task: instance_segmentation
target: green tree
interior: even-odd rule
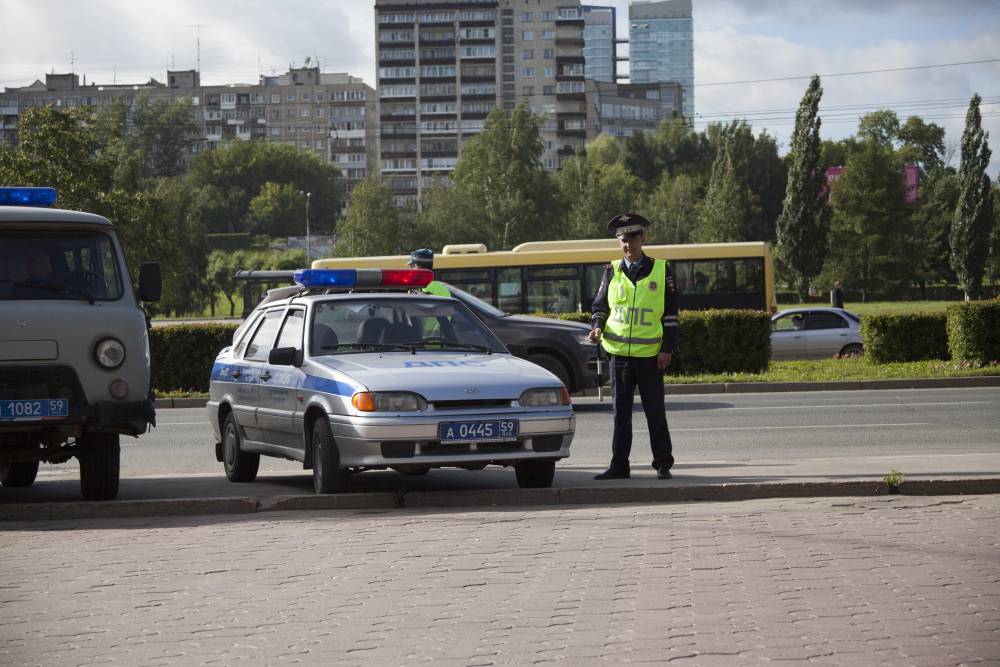
[[[558,224],[553,204],[551,180],[539,161],[544,147],[539,132],[544,117],[532,114],[526,103],[522,104],[509,113],[496,107],[486,119],[483,131],[466,143],[453,175],[453,196],[460,197],[475,215],[464,221],[479,240],[492,249],[505,249],[523,241],[553,238]]]
[[[655,137],[650,137],[640,131],[634,133],[625,140],[623,160],[626,170],[631,174],[642,181],[650,187],[654,186],[658,182],[663,171],[659,158]]]
[[[133,144],[142,156],[145,175],[149,177],[179,176],[184,172],[186,160],[192,143],[198,135],[198,126],[194,117],[193,108],[188,98],[165,99],[161,98],[151,99],[148,95],[139,96],[132,114],[132,119],[135,129]]]
[[[925,239],[918,247],[919,281],[923,287],[928,283],[941,282],[955,282],[956,276],[950,265],[950,251],[949,238],[952,221],[959,194],[957,174],[950,168],[941,168],[931,172],[921,186],[920,195],[913,212],[913,227],[918,238]]]
[[[671,178],[664,176],[656,187],[645,200],[641,210],[651,223],[651,227],[645,234],[650,243],[663,243],[680,244],[689,242],[691,232],[697,220],[699,203],[702,195],[700,182],[694,177],[684,174]]]
[[[659,157],[658,162],[662,170],[672,175],[684,174],[708,178],[713,162],[713,152],[705,133],[696,133],[682,120],[662,120],[656,130],[656,145]]]
[[[910,226],[911,220],[905,199],[905,187],[901,160],[891,146],[874,139],[867,139],[851,155],[831,195],[833,210],[830,234],[830,250],[824,270],[825,281],[830,282],[838,278],[860,287],[864,298],[875,292],[890,293],[915,276],[911,259],[915,253],[915,238]]]
[[[821,120],[818,115],[818,108],[823,92],[819,76],[813,76],[798,108],[788,158],[789,170],[783,208],[777,222],[777,253],[792,274],[800,302],[805,302],[810,281],[821,272],[828,248],[829,222],[829,208],[820,194],[826,183],[825,171],[820,169],[820,155],[821,145],[819,135]]]
[[[271,182],[265,182],[256,197],[250,201],[248,213],[248,228],[251,233],[272,236],[305,236],[305,198],[295,186],[289,183],[282,184]]]
[[[268,182],[292,186],[295,190],[310,193],[310,225],[312,233],[328,233],[334,229],[336,217],[339,211],[339,197],[336,181],[340,171],[335,166],[324,164],[313,153],[298,153],[294,146],[256,141],[235,140],[211,151],[200,154],[189,166],[188,175],[194,188],[212,186],[218,190],[224,203],[221,217],[211,221],[210,232],[247,232],[251,225],[249,216],[250,204]]]
[[[961,142],[961,160],[958,174],[959,196],[952,223],[950,239],[951,253],[951,264],[964,290],[967,300],[979,294],[985,267],[992,221],[988,219],[987,199],[991,196],[990,181],[985,172],[992,154],[988,144],[988,134],[982,129],[980,107],[981,97],[976,93],[972,98],[966,116],[966,123]]]
[[[716,148],[716,154],[704,201],[700,211],[698,221],[691,235],[692,240],[703,243],[726,242],[753,240],[759,235],[760,210],[755,197],[747,185],[746,178],[753,138],[745,121],[736,121],[723,126],[709,126],[709,140]]]
[[[610,160],[608,146],[618,145],[614,138],[603,136],[591,144],[597,150],[591,150],[589,146],[586,155],[575,156],[565,162],[555,178],[561,196],[568,206],[564,236],[571,238],[597,238],[608,237],[606,222],[619,213],[635,210],[641,194],[642,185],[640,180],[627,171],[623,163]]]
[[[907,163],[916,163],[920,167],[922,176],[926,176],[945,165],[943,159],[945,151],[944,139],[945,135],[945,129],[933,123],[925,123],[921,118],[913,116],[908,118],[905,124],[900,128],[898,136],[903,145],[904,159]]]
[[[898,115],[893,110],[883,109],[865,114],[859,121],[858,135],[862,141],[873,141],[882,145],[890,145],[899,138],[900,126]]]
[[[394,206],[392,190],[375,176],[369,176],[353,189],[346,215],[338,227],[338,240],[333,253],[339,257],[358,257],[376,255],[397,254],[403,250],[400,246],[399,209]]]
[[[207,300],[211,304],[213,316],[215,290],[211,288],[208,276],[208,257],[205,251],[206,244],[205,229],[198,217],[193,214],[194,202],[190,187],[183,178],[156,178],[150,194],[154,208],[154,215],[163,237],[154,257],[160,263],[164,281],[164,290],[160,301],[147,307],[154,313],[173,313],[177,315],[200,311]]]

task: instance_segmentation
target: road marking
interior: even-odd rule
[[[905,403],[861,404],[834,404],[822,405],[788,406],[731,407],[719,408],[705,407],[706,410],[718,409],[719,410],[781,410],[804,409],[847,408],[903,407],[932,406],[957,405],[988,405],[994,403],[991,401],[964,401],[960,402],[939,402]]]
[[[817,429],[869,428],[878,427],[897,427],[920,426],[930,425],[930,422],[915,422],[913,423],[893,423],[871,424],[845,424],[823,425],[781,426],[732,427],[698,428],[677,429],[671,428],[671,432],[725,431],[744,431],[749,430],[753,431],[766,430]],[[635,432],[648,432],[648,430],[634,431]]]

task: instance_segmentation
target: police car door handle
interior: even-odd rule
[[[231,376],[234,378],[240,378],[242,374],[242,371],[238,369],[235,369],[231,371]]]
[[[270,373],[266,371],[264,371],[259,376],[262,381],[266,381],[268,380],[272,377]]]

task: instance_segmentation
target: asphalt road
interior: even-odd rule
[[[947,457],[953,470],[966,457],[1000,455],[1000,388],[854,391],[710,395],[671,395],[666,401],[678,470],[686,465],[706,467],[778,462],[784,465],[823,459],[832,472],[864,457],[884,457],[884,468],[903,466],[910,457],[932,462]],[[140,438],[122,438],[122,478],[206,476],[223,478],[222,465],[215,460],[212,435],[204,409],[171,409],[158,412],[158,428]],[[612,419],[610,411],[579,411],[571,458],[559,463],[559,470],[602,468],[609,460]],[[650,460],[645,420],[637,401],[633,422],[635,433],[632,461],[635,470],[642,470]],[[261,473],[302,478],[303,486],[308,486],[308,474],[298,463],[266,457],[261,460]],[[38,481],[78,478],[76,461],[57,466],[43,465]],[[474,488],[476,477],[490,472],[479,473],[460,471],[431,472],[428,482],[441,475],[462,475]],[[230,491],[220,489],[218,495],[229,495]],[[11,489],[0,493],[10,499]]]

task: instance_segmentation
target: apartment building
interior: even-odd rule
[[[391,185],[398,204],[419,203],[434,178],[447,179],[456,165],[464,143],[482,130],[486,116],[496,107],[510,110],[525,100],[535,113],[545,114],[542,162],[547,169],[556,170],[561,160],[581,150],[586,136],[586,94],[584,82],[583,30],[584,22],[579,1],[565,0],[376,0],[375,13],[382,179]]]
[[[143,94],[152,98],[185,99],[190,105],[200,133],[191,143],[189,158],[231,140],[257,140],[286,143],[300,151],[314,154],[323,162],[340,166],[347,190],[374,170],[378,164],[377,101],[374,90],[357,77],[339,73],[321,73],[318,67],[293,68],[279,76],[261,76],[258,84],[201,85],[199,71],[168,71],[165,83],[153,79],[141,84],[88,84],[76,74],[49,74],[29,86],[5,89],[0,96],[0,141],[12,146],[18,142],[18,122],[20,115],[33,106],[78,107],[109,107],[115,99],[133,107]]]
[[[601,6],[583,5],[582,10],[585,22],[584,33],[584,49],[586,79],[614,83],[617,79],[617,69],[616,46],[617,39],[616,20],[616,8],[612,6]]]

